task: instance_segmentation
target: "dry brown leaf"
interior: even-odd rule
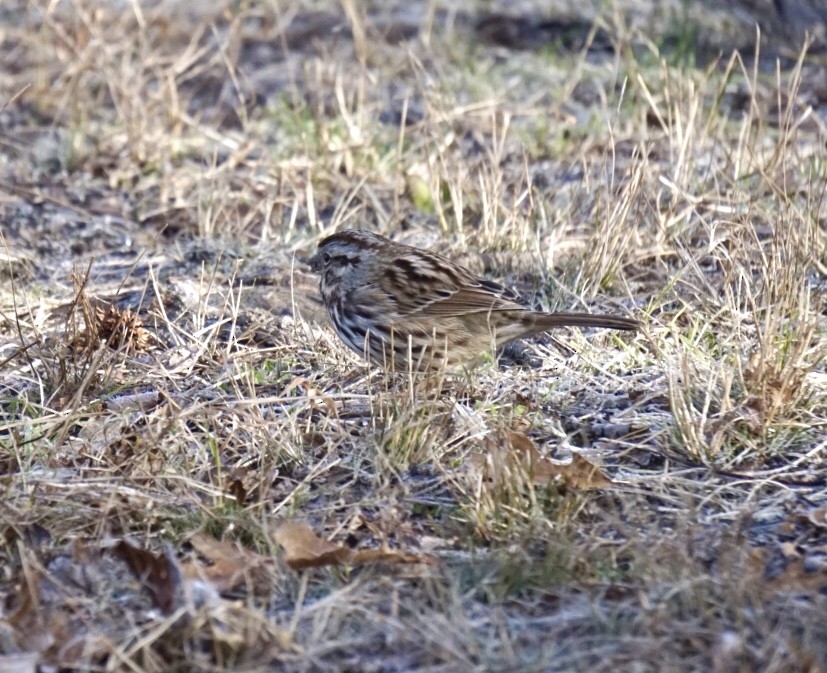
[[[150,595],[155,605],[166,614],[172,613],[180,599],[183,573],[171,550],[167,549],[161,555],[142,548],[130,540],[121,540],[114,545],[113,549],[114,555],[125,562],[133,574]]]
[[[289,521],[279,525],[274,534],[275,539],[285,551],[284,561],[295,570],[328,565],[380,563],[434,563],[433,559],[425,555],[405,553],[393,550],[385,546],[379,549],[370,549],[354,550],[325,540],[317,536],[306,522]]]
[[[155,553],[140,547],[131,540],[121,540],[111,546],[114,555],[124,561],[145,590],[149,593],[154,605],[167,615],[182,607],[192,608],[218,602],[219,598],[218,591],[209,578],[205,578],[191,567],[185,569],[178,561],[172,548],[166,544],[162,553]]]
[[[284,560],[292,568],[298,570],[310,567],[317,567],[327,565],[337,565],[348,561],[352,552],[349,548],[341,546],[318,537],[307,523],[294,521],[283,522],[275,531],[274,536],[275,540],[284,550]]]
[[[211,565],[205,567],[195,563],[185,565],[184,570],[187,577],[198,577],[208,580],[215,589],[220,592],[230,591],[240,585],[251,571],[261,567],[269,561],[264,557],[243,547],[238,543],[226,540],[219,540],[206,534],[198,533],[189,538],[189,541],[200,555],[204,557]]]
[[[571,462],[566,464],[555,463],[543,456],[529,437],[522,433],[510,430],[497,434],[493,441],[488,442],[489,455],[484,459],[484,473],[487,478],[497,482],[507,473],[520,468],[526,471],[534,484],[545,485],[559,481],[574,488],[583,489],[605,488],[614,484],[597,466],[578,454],[574,454]],[[480,462],[472,457],[472,464]]]
[[[435,560],[431,557],[418,554],[406,554],[402,552],[391,549],[386,546],[376,549],[367,549],[353,550],[350,563],[355,564],[388,563],[395,564],[395,563],[406,564],[419,563],[434,564]]]
[[[251,477],[250,471],[243,467],[237,467],[230,470],[227,475],[226,484],[226,489],[229,494],[234,497],[236,502],[239,506],[243,506],[246,502],[249,495],[249,491],[247,484]]]
[[[589,461],[580,454],[573,454],[571,463],[565,464],[552,464],[555,473],[554,478],[560,477],[568,485],[580,489],[592,489],[605,488],[614,485],[613,481],[602,472],[599,467]]]

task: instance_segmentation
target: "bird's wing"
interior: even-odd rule
[[[396,259],[394,263],[379,276],[372,280],[370,292],[382,293],[387,299],[386,306],[393,307],[391,318],[396,319],[421,316],[432,318],[444,318],[482,312],[524,309],[514,292],[492,281],[477,278],[468,270],[439,255],[410,250],[407,254]]]
[[[525,310],[525,307],[516,301],[516,296],[510,291],[490,281],[481,281],[455,288],[442,288],[419,295],[408,309],[408,315],[414,315],[420,312],[426,312],[431,317],[447,317],[465,315],[474,313],[509,310]]]

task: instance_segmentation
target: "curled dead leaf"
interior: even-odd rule
[[[521,432],[510,430],[497,433],[486,443],[488,454],[482,458],[471,457],[472,467],[479,467],[481,462],[484,478],[495,483],[516,472],[524,471],[535,485],[546,485],[557,482],[579,489],[593,489],[610,487],[615,483],[595,465],[579,454],[574,454],[570,463],[556,463],[543,456],[529,437]]]
[[[228,540],[219,540],[211,536],[201,533],[195,533],[188,540],[196,550],[210,565],[205,567],[195,563],[187,564],[184,569],[187,576],[196,576],[206,580],[219,592],[226,592],[234,589],[244,582],[247,577],[267,564],[269,559],[241,546],[236,542]]]
[[[608,477],[595,465],[579,454],[573,454],[571,463],[565,464],[552,464],[554,468],[554,478],[560,477],[568,485],[580,489],[591,489],[606,488],[614,484],[613,480]]]
[[[284,550],[284,560],[294,570],[331,565],[381,563],[434,563],[433,559],[425,555],[405,553],[393,550],[385,546],[379,549],[366,549],[356,550],[324,540],[315,534],[308,523],[296,521],[287,521],[278,526],[274,533],[274,538]]]
[[[132,540],[123,539],[110,546],[114,555],[126,563],[132,573],[149,594],[155,606],[165,614],[170,614],[182,607],[191,608],[218,601],[218,593],[212,585],[193,572],[189,572],[179,562],[171,546],[166,545],[160,554],[141,547]]]
[[[367,549],[353,550],[352,556],[350,560],[351,564],[400,563],[408,564],[419,563],[434,564],[434,558],[418,554],[406,554],[383,545],[378,549]]]
[[[352,551],[348,548],[332,543],[317,536],[309,525],[303,522],[290,521],[282,524],[277,528],[274,534],[275,541],[284,549],[284,560],[292,568],[298,570],[306,568],[340,564],[348,560]]]
[[[150,595],[155,606],[166,614],[170,614],[176,608],[181,596],[181,589],[183,574],[179,565],[172,552],[168,547],[163,553],[157,554],[141,547],[131,540],[124,539],[117,542],[112,549],[115,556],[125,562],[132,573]]]

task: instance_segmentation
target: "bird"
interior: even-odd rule
[[[619,316],[569,312],[546,312],[532,310],[521,304],[516,292],[493,281],[479,277],[466,268],[435,252],[399,243],[367,230],[347,229],[323,238],[308,263],[312,271],[320,275],[319,290],[335,331],[347,346],[373,364],[386,370],[400,372],[421,372],[449,371],[465,367],[509,341],[564,326],[593,327],[632,331],[640,328],[637,320]]]

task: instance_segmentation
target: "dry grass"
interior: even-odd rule
[[[827,253],[823,30],[805,44],[798,14],[781,21],[767,1],[726,13],[703,3],[607,2],[600,14],[557,26],[531,12],[501,16],[487,3],[423,3],[414,10],[380,3],[107,3],[18,1],[0,12],[0,426],[0,668],[129,671],[816,671],[827,670],[827,490]],[[438,248],[481,273],[512,283],[532,304],[632,313],[646,323],[639,335],[563,332],[506,349],[501,359],[435,385],[376,373],[348,352],[326,325],[314,281],[302,261],[322,236],[340,227],[367,227],[412,244]]]

